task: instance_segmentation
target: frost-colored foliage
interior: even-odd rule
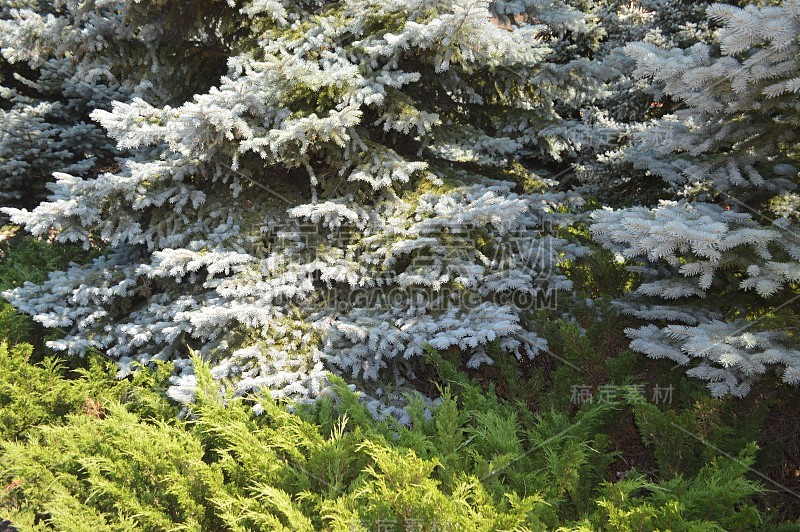
[[[647,179],[642,168],[633,168],[625,149],[630,143],[632,137],[649,128],[649,121],[664,114],[669,107],[662,94],[636,74],[636,62],[625,53],[625,45],[639,41],[662,47],[686,46],[708,39],[711,34],[705,15],[707,3],[664,0],[638,0],[633,2],[603,1],[592,3],[590,12],[602,36],[591,50],[593,71],[592,75],[601,86],[595,99],[585,101],[582,106],[581,117],[570,129],[576,139],[570,184],[583,194],[598,197],[603,201],[616,204],[629,201],[632,194],[649,203],[663,191],[663,184],[654,179]]]
[[[127,101],[133,96],[146,97],[155,101],[184,101],[195,90],[204,89],[221,74],[224,58],[217,57],[226,43],[211,42],[207,48],[197,48],[193,39],[208,32],[207,23],[190,3],[168,6],[150,3],[97,0],[17,0],[0,5],[0,195],[0,204],[34,205],[45,196],[45,185],[56,171],[91,178],[116,166],[115,157],[120,155],[115,143],[89,115],[96,109],[109,110],[113,101]],[[208,11],[219,9],[220,3],[210,2]]]
[[[760,189],[771,195],[795,188],[797,175],[795,146],[798,142],[797,82],[800,71],[796,38],[800,30],[796,2],[784,2],[779,6],[758,9],[752,5],[745,8],[716,4],[708,9],[709,16],[723,25],[716,38],[722,54],[716,57],[710,44],[700,43],[686,49],[664,50],[648,43],[628,44],[627,52],[637,63],[636,76],[651,78],[662,93],[684,105],[654,127],[641,132],[630,156],[635,163],[652,171],[674,185],[696,188],[712,197],[719,192],[734,192],[738,189]],[[679,156],[663,157],[671,152]]]
[[[74,31],[51,13],[33,11],[40,2],[15,2],[0,9],[0,97],[4,101],[0,106],[0,204],[29,203],[43,195],[45,182],[49,180],[53,171],[60,170],[78,174],[90,173],[115,153],[114,144],[97,124],[92,123],[88,115],[94,108],[108,106],[112,100],[125,98],[126,92],[104,64],[80,63],[63,52],[46,54],[45,49],[57,46],[56,41]]]
[[[796,82],[800,73],[800,3],[790,0],[771,7],[712,5],[707,13],[722,26],[716,35],[720,54],[709,44],[699,43],[687,49],[664,50],[647,43],[628,44],[627,52],[637,63],[637,75],[652,79],[654,88],[683,106],[639,133],[626,155],[635,165],[663,178],[683,199],[651,209],[639,208],[596,211],[592,231],[601,243],[642,265],[636,267],[649,278],[635,291],[642,300],[622,304],[624,310],[648,321],[685,323],[658,328],[653,324],[630,332],[634,348],[656,358],[669,358],[685,365],[700,360],[688,373],[707,381],[714,394],[745,395],[756,377],[774,367],[785,383],[800,383],[800,357],[796,332],[788,325],[798,306],[800,279],[800,227],[795,207],[798,178],[800,119]],[[675,305],[653,305],[644,301],[649,296],[674,301]]]
[[[570,196],[522,187],[532,179],[513,159],[516,151],[547,159],[562,148],[554,126],[561,120],[554,103],[577,88],[555,82],[543,27],[511,22],[506,29],[495,23],[499,7],[480,2],[385,2],[356,0],[335,4],[259,2],[224,10],[213,4],[196,16],[216,31],[206,40],[228,44],[227,72],[216,85],[186,101],[164,94],[158,101],[142,93],[91,114],[131,157],[120,161],[121,170],[93,177],[57,172],[50,199],[33,210],[5,210],[34,235],[54,234],[57,241],[103,242],[111,251],[92,263],[55,273],[41,286],[29,284],[4,295],[44,325],[63,329],[67,334],[50,346],[77,355],[95,348],[119,361],[121,375],[127,375],[138,364],[171,359],[177,369],[171,396],[182,401],[191,399],[196,381],[186,350],[187,343],[212,364],[214,376],[239,394],[264,387],[279,396],[307,399],[323,393],[329,372],[341,374],[372,395],[375,414],[404,413],[394,409],[421,370],[423,345],[462,350],[469,367],[490,363],[489,343],[522,358],[534,357],[547,343],[536,334],[529,310],[536,301],[571,286],[557,266],[586,252],[558,235],[580,202]],[[176,70],[152,62],[154,86],[168,93]],[[501,9],[513,15],[511,2]]]

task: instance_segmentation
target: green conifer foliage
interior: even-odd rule
[[[750,528],[761,518],[750,501],[762,488],[744,477],[756,449],[747,446],[735,460],[722,459],[707,463],[696,475],[654,484],[635,473],[612,485],[592,472],[609,464],[598,429],[626,404],[625,400],[583,406],[575,417],[554,412],[518,418],[513,405],[475,387],[461,373],[428,418],[419,408],[411,427],[375,419],[341,379],[334,383],[335,395],[292,413],[266,395],[258,397],[263,413],[257,416],[242,398],[221,396],[208,366],[198,359],[198,393],[187,418],[180,420],[163,393],[171,370],[138,373],[135,381],[117,381],[109,367],[98,364],[79,377],[66,379],[59,367],[31,365],[27,361],[29,347],[0,345],[0,359],[7,370],[0,375],[0,479],[6,487],[0,495],[0,517],[8,519],[19,529],[96,530],[128,529],[249,530],[394,530],[450,528],[478,530],[539,530],[543,528],[567,530],[724,527]],[[9,420],[8,413],[26,411],[27,417]],[[14,387],[27,386],[24,399]]]

